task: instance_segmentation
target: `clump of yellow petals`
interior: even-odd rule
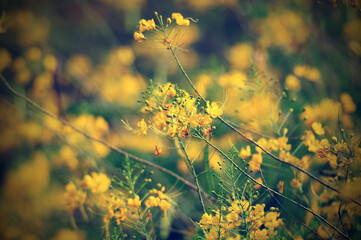
[[[298,65],[294,67],[294,74],[299,77],[304,77],[304,78],[313,82],[320,80],[321,76],[321,75],[318,69],[317,68],[306,65]]]
[[[313,131],[316,133],[316,134],[321,136],[325,134],[325,132],[323,128],[322,129],[322,124],[318,122],[313,122],[311,126]]]
[[[146,123],[143,118],[141,121],[137,123],[137,126],[140,128],[138,134],[141,136],[143,136],[147,134],[147,130],[148,128]]]
[[[206,110],[209,115],[213,118],[217,118],[219,116],[223,114],[223,113],[222,109],[219,108],[217,104],[218,103],[213,102],[210,104],[209,105],[209,101],[206,102],[207,106]]]
[[[171,206],[171,204],[169,201],[169,197],[164,193],[165,189],[164,185],[163,187],[160,188],[160,190],[154,189],[153,189],[149,191],[150,195],[145,201],[144,203],[147,208],[159,207],[164,213],[164,216],[166,216],[168,210]]]
[[[180,13],[172,13],[172,19],[175,19],[178,26],[179,25],[184,26],[188,26],[190,25],[190,21],[189,19],[185,19]]]
[[[260,167],[262,163],[263,158],[262,157],[261,153],[257,154],[253,154],[251,161],[249,162],[249,166],[250,170],[254,172],[258,172],[260,169]]]
[[[154,20],[154,19],[147,20],[143,19],[142,18],[139,22],[139,29],[140,33],[144,32],[145,31],[150,31],[154,30],[156,26]]]
[[[357,107],[352,98],[348,93],[342,93],[340,97],[340,100],[342,104],[343,109],[345,113],[351,113],[355,112]]]
[[[286,76],[285,82],[285,86],[290,90],[295,91],[299,91],[301,88],[301,84],[298,78],[295,76],[291,74],[290,74]]]
[[[84,176],[84,178],[82,184],[85,188],[90,190],[93,194],[97,194],[104,193],[108,190],[111,183],[111,181],[106,174],[102,173],[92,172],[91,175],[88,175]]]
[[[73,213],[75,210],[76,209],[84,203],[86,199],[86,193],[80,189],[78,189],[72,181],[65,186],[65,191],[64,196],[66,204],[66,208],[69,213]]]
[[[127,202],[128,207],[134,210],[135,210],[141,206],[141,204],[140,197],[137,195],[136,194],[134,198],[129,198]]]
[[[138,41],[136,42],[140,42],[144,40],[145,40],[145,36],[140,32],[134,32],[133,36],[134,38],[134,40]]]
[[[146,122],[140,122],[141,133],[144,133],[146,129],[145,123],[157,133],[166,135],[172,138],[176,137],[183,138],[189,138],[196,127],[203,135],[208,135],[212,133],[213,128],[211,127],[212,119],[220,116],[223,112],[216,103],[209,104],[207,101],[207,107],[204,112],[198,111],[198,106],[197,99],[184,90],[180,89],[176,91],[174,85],[168,83],[163,85],[150,88],[144,96],[144,101],[145,105],[141,111],[146,114],[151,114],[153,115],[152,119]]]
[[[245,159],[246,159],[251,156],[251,150],[249,145],[247,145],[246,148],[241,148],[239,155],[240,158]]]

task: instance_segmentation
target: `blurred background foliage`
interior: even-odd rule
[[[199,21],[188,27],[182,27],[174,33],[173,42],[180,60],[203,96],[222,105],[225,116],[251,136],[258,137],[257,133],[281,137],[283,127],[289,128],[289,139],[297,142],[304,131],[316,120],[328,126],[329,134],[338,132],[339,101],[343,107],[340,120],[344,128],[357,134],[360,122],[361,86],[361,29],[360,6],[358,1],[298,0],[273,1],[207,0],[107,0],[19,1],[1,0],[2,16],[0,22],[0,70],[15,88],[51,112],[65,119],[77,127],[116,146],[191,178],[181,156],[176,150],[172,141],[152,133],[145,136],[135,135],[124,128],[121,119],[125,119],[134,127],[142,116],[138,102],[151,79],[158,83],[172,82],[191,92],[169,50],[159,41],[134,42],[133,35],[141,18],[154,18],[154,10],[166,17],[176,12]],[[77,210],[73,215],[79,228],[74,228],[64,200],[64,187],[71,179],[80,178],[92,171],[107,171],[114,174],[114,168],[121,167],[124,158],[98,143],[92,142],[56,121],[27,106],[24,100],[12,97],[2,83],[0,94],[0,139],[1,165],[0,239],[99,239],[104,236],[103,224],[96,214],[87,209],[91,219],[87,222]],[[160,182],[168,188],[176,184],[177,206],[167,223],[174,231],[168,231],[168,239],[181,239],[194,234],[194,226],[189,218],[200,219],[200,207],[194,194],[168,176],[155,171],[152,182]],[[214,141],[219,146],[228,150],[233,144],[240,149],[246,142],[218,124]],[[187,148],[198,169],[202,169],[202,155],[205,144],[194,142]],[[268,185],[277,184],[278,174],[271,168],[264,167],[265,172],[272,180]],[[211,150],[211,165],[216,169],[221,158],[218,153]],[[154,155],[155,145],[162,150],[160,156]],[[305,213],[298,213],[301,219]]]

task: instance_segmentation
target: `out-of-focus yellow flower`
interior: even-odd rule
[[[301,84],[298,78],[291,74],[289,74],[288,76],[287,74],[285,81],[285,85],[289,90],[298,91],[301,89]]]
[[[277,186],[279,193],[281,193],[282,194],[284,190],[284,181],[279,181],[279,184],[278,182]]]
[[[256,180],[255,178],[256,182],[261,183],[259,184],[256,183],[255,184],[254,188],[257,190],[261,188],[261,185],[260,184],[264,184],[263,183],[262,178],[257,178]]]
[[[70,75],[74,76],[72,77],[81,78],[79,79],[86,77],[90,72],[92,68],[92,62],[90,58],[88,56],[80,54],[74,54],[76,55],[72,55],[66,62],[66,68]]]
[[[275,46],[283,48],[288,51],[293,52],[297,51],[299,46],[306,42],[310,34],[310,31],[304,20],[303,16],[297,12],[281,9],[278,11],[274,11],[270,12],[266,18],[261,21],[255,21],[256,30],[260,33],[259,43],[262,48],[267,48],[271,46]]]
[[[210,75],[206,74],[202,74],[197,77],[196,85],[195,83],[195,85],[199,92],[203,97],[206,97],[207,90],[208,88],[212,83],[212,79]]]
[[[291,186],[296,189],[302,186],[302,183],[297,179],[292,179],[292,181],[290,183]]]
[[[61,229],[56,232],[56,234],[49,240],[85,240],[86,238],[86,236],[84,232],[83,231],[68,229]]]
[[[178,25],[189,26],[190,24],[190,20],[188,19],[184,19],[184,17],[179,13],[172,13],[172,19],[175,19],[177,24]]]
[[[352,97],[347,93],[342,93],[340,97],[340,100],[342,104],[343,109],[345,113],[352,113],[356,111],[356,105],[353,101]]]
[[[254,172],[258,172],[260,169],[261,163],[262,165],[262,159],[263,161],[261,153],[257,154],[253,154],[251,161],[249,163],[249,169]]]
[[[50,54],[46,54],[48,55],[45,55],[43,60],[43,64],[46,70],[53,71],[55,71],[58,64],[57,60],[54,55]]]
[[[325,132],[323,128],[322,129],[322,124],[318,122],[313,122],[312,125],[312,129],[317,135],[321,135],[320,136],[325,134]]]
[[[62,146],[61,150],[60,148],[59,156],[56,162],[58,164],[65,165],[69,170],[73,171],[77,169],[78,167],[79,162],[77,158],[77,154],[73,149],[68,146]]]
[[[318,69],[317,68],[306,65],[298,65],[294,67],[294,74],[299,77],[304,77],[304,78],[313,82],[320,80],[321,76],[321,75]]]
[[[86,188],[90,190],[91,190],[92,193],[96,194],[103,193],[107,191],[111,183],[111,181],[107,176],[106,174],[102,173],[91,172],[91,176],[89,175],[84,176],[84,179],[82,185]]]
[[[238,71],[235,71],[237,70],[222,74],[219,78],[218,82],[220,86],[221,86],[227,90],[231,96],[237,96],[237,93],[238,95],[240,89],[244,88],[245,85],[247,80],[247,76],[244,72]]]
[[[141,121],[137,123],[137,126],[140,128],[139,131],[138,135],[143,136],[145,136],[147,134],[147,130],[148,128],[146,123],[143,118]]]
[[[317,121],[337,121],[338,117],[338,113],[339,103],[331,99],[322,99],[320,103],[312,106],[307,105],[304,112],[300,114],[300,119],[303,120],[306,125],[309,126],[314,122]]]
[[[240,158],[245,159],[246,159],[251,156],[251,150],[249,145],[247,145],[246,148],[241,148],[239,155]]]
[[[73,213],[75,210],[76,209],[84,203],[86,199],[86,193],[81,190],[82,189],[77,189],[74,183],[72,181],[65,186],[65,191],[64,196],[66,204],[66,208],[69,213]]]
[[[42,54],[41,50],[37,47],[32,47],[28,49],[25,53],[25,58],[28,60],[33,61],[37,61],[41,59],[42,55]]]
[[[8,50],[4,48],[0,48],[0,72],[1,72],[5,69],[9,67],[10,67],[12,60],[11,54],[10,54]]]
[[[231,64],[235,67],[241,70],[243,70],[247,69],[251,66],[251,62],[253,58],[253,49],[251,45],[247,43],[239,43],[231,48],[229,54],[228,59]]]

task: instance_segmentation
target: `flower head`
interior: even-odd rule
[[[188,26],[190,25],[190,20],[188,19],[184,19],[184,17],[179,13],[172,13],[172,19],[175,19],[177,24],[177,25]]]

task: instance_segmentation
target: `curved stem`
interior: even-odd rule
[[[110,144],[104,140],[95,137],[77,128],[67,121],[59,117],[48,111],[34,102],[30,99],[16,91],[16,90],[12,88],[3,75],[0,72],[0,78],[7,88],[15,95],[20,98],[25,99],[26,103],[48,116],[57,120],[63,124],[70,127],[70,128],[86,137],[91,140],[102,144],[113,151],[125,156],[128,155],[129,158],[134,160],[138,162],[156,169],[169,175],[175,178],[194,191],[198,191],[197,185],[196,186],[180,176],[173,172],[159,165],[131,154],[117,147]],[[209,194],[202,192],[206,197]]]
[[[256,181],[256,180],[241,168],[230,158],[218,148],[207,140],[208,139],[202,138],[202,140],[203,140],[212,147],[218,152],[225,158],[244,175],[256,184],[260,185],[261,186],[274,194],[279,196],[287,200],[310,213],[318,218],[323,222],[325,223],[341,235],[346,239],[351,239],[346,235],[330,223],[324,218],[313,211],[292,199],[285,196],[286,195],[281,194],[265,185]]]
[[[198,179],[192,162],[191,161],[186,150],[182,141],[180,140],[182,139],[178,139],[179,142],[182,149],[184,153],[186,158],[185,159],[187,163],[187,165],[192,169],[190,169],[196,183],[197,189],[198,194],[199,198],[203,211],[203,213],[206,213],[206,209],[204,203]]]
[[[314,180],[318,182],[324,186],[337,193],[340,194],[340,191],[315,176],[309,172],[304,170],[297,166],[289,162],[287,162],[274,155],[273,154],[262,147],[256,142],[241,132],[235,127],[222,118],[223,117],[218,116],[217,118],[225,125],[233,131],[235,132],[243,138],[257,147],[261,149],[264,153],[268,155],[275,160],[276,160],[282,163],[290,166],[307,175]],[[168,44],[169,48],[171,51],[180,69],[193,89],[202,100],[204,102],[206,102],[206,100],[199,92],[188,75],[183,68],[171,44]],[[361,206],[360,202],[354,199],[348,199],[360,206]]]

